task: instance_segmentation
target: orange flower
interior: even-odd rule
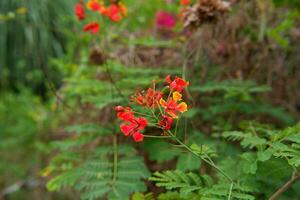
[[[180,4],[185,6],[190,4],[190,0],[180,0]]]
[[[175,92],[172,94],[172,98],[169,98],[167,101],[167,103],[162,97],[159,102],[161,106],[165,109],[166,113],[172,117],[173,118],[178,118],[178,114],[179,112],[182,113],[187,111],[187,104],[184,102],[182,102],[178,104],[178,101],[180,101],[182,96],[179,92]]]
[[[117,5],[119,5],[120,13],[124,16],[128,15],[127,14],[127,7],[121,2]]]
[[[146,91],[148,92],[144,95],[142,93],[138,92],[134,95],[132,99],[138,104],[143,106],[147,106],[148,108],[152,108],[152,107],[156,108],[158,105],[159,100],[162,98],[163,94],[159,91],[155,91],[154,89],[150,88]]]
[[[84,26],[83,31],[86,32],[90,32],[91,34],[95,34],[99,32],[100,26],[99,24],[95,22],[92,22]]]
[[[99,10],[99,13],[103,16],[107,15],[108,11],[108,10],[103,4]]]
[[[98,11],[101,7],[101,2],[100,4],[98,0],[89,0],[87,4],[87,8],[93,11]]]

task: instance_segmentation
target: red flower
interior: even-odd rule
[[[120,21],[124,15],[125,16],[126,16],[127,10],[127,8],[121,3],[117,3],[119,4],[113,3],[115,4],[111,4],[108,8],[106,13],[108,17],[109,17],[111,21],[116,22]]]
[[[118,112],[117,117],[122,120],[128,122],[133,121],[135,117],[131,108],[127,107],[125,108],[121,106],[117,106],[116,108],[115,106],[115,110]]]
[[[74,11],[76,15],[78,20],[81,20],[85,19],[85,12],[84,7],[82,3],[83,2],[80,2],[76,4],[74,10]]]
[[[120,126],[120,128],[123,134],[126,136],[132,135],[132,136],[136,142],[138,142],[142,141],[144,136],[139,132],[143,130],[144,130],[148,123],[147,119],[140,117],[138,118],[134,116],[132,109],[128,107],[116,106],[115,109],[118,113],[117,115],[119,119],[123,120],[126,123],[122,123]]]
[[[167,103],[162,97],[160,100],[160,105],[165,109],[166,113],[172,117],[173,118],[178,118],[178,114],[179,112],[182,113],[187,111],[187,104],[184,102],[182,102],[178,104],[178,101],[180,101],[182,95],[178,92],[174,92],[172,96],[172,98],[168,98]]]
[[[128,123],[124,123],[120,125],[120,128],[124,135],[127,136],[132,135],[134,137],[138,132],[139,136],[141,134],[140,131],[144,129],[148,125],[148,121],[145,118],[141,117],[139,118],[134,118]],[[134,139],[136,140],[135,137]]]
[[[108,9],[108,14],[107,12],[109,19],[110,17],[111,21],[117,22],[121,20],[120,12],[119,8],[117,4],[111,4]]]
[[[91,34],[95,34],[99,32],[100,26],[98,23],[94,22],[93,22],[91,23],[90,23],[85,26],[84,25],[83,31],[86,32],[90,32]]]
[[[170,84],[170,88],[171,88],[176,91],[181,92],[182,92],[183,89],[189,85],[189,82],[185,81],[185,80],[178,77],[174,77],[176,78],[172,81],[170,76],[169,74],[166,78],[166,82]]]
[[[162,127],[160,128],[165,129],[163,130],[167,131],[171,129],[172,121],[173,123],[173,118],[165,115],[163,115],[162,118],[162,120],[157,123]]]

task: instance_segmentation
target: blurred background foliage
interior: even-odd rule
[[[15,0],[13,1],[1,1],[0,6],[1,20],[0,18],[1,50],[0,54],[1,86],[2,89],[9,89],[18,90],[19,85],[24,85],[33,90],[36,94],[45,95],[46,89],[45,79],[43,74],[43,70],[52,69],[48,73],[54,83],[58,83],[61,78],[59,72],[50,64],[51,58],[63,57],[66,52],[66,47],[69,41],[65,34],[66,29],[74,24],[72,13],[73,13],[73,3],[76,2],[71,0],[63,1],[51,1],[47,0],[37,1],[21,1]]]
[[[101,32],[97,38],[81,32],[83,23],[76,21],[72,11],[76,0],[33,0],[27,1],[11,0],[0,2],[0,157],[0,199],[52,199],[78,199],[79,192],[89,199],[100,198],[102,193],[99,188],[89,185],[94,179],[92,175],[83,181],[79,181],[74,190],[68,187],[80,179],[82,171],[111,170],[98,167],[101,163],[96,158],[101,157],[109,161],[111,157],[112,133],[117,132],[111,107],[119,103],[127,103],[127,98],[136,88],[143,89],[154,79],[161,81],[166,74],[182,75],[192,83],[188,92],[191,108],[179,125],[183,127],[190,127],[188,142],[193,141],[208,145],[221,154],[224,159],[218,158],[223,168],[233,173],[230,168],[235,169],[231,157],[241,156],[244,149],[223,139],[223,132],[237,130],[248,132],[246,124],[254,121],[268,124],[267,128],[260,124],[255,125],[259,131],[273,131],[295,125],[300,117],[300,56],[300,4],[298,0],[237,1],[228,16],[213,24],[206,24],[190,37],[184,36],[180,24],[172,31],[159,30],[155,25],[155,13],[159,10],[169,11],[175,14],[179,12],[179,5],[161,0],[145,1],[128,0],[124,1],[129,10],[128,16],[120,24],[112,24],[94,16],[101,24]],[[140,167],[144,173],[136,175],[135,184],[142,185],[135,190],[129,187],[125,192],[118,188],[119,193],[127,195],[136,191],[161,191],[148,181],[145,185],[139,182],[140,177],[148,178],[151,172],[159,170],[176,169],[184,171],[205,171],[205,166],[191,156],[172,148],[165,142],[148,139],[143,146],[133,145],[121,136],[117,138],[125,144],[121,147],[130,152],[124,160],[133,159],[145,162]],[[252,185],[257,199],[266,199],[289,175],[290,167],[285,161],[272,158],[269,163],[258,165],[259,180],[250,178],[253,171],[246,169],[238,173],[245,177],[242,181],[256,183]],[[281,199],[298,199],[299,183]],[[268,168],[278,168],[283,165],[289,170],[263,177]],[[254,156],[248,154],[243,157],[245,166]],[[143,194],[135,193],[134,199],[146,199]],[[258,191],[260,184],[266,185],[266,191]],[[128,177],[117,177],[128,182]],[[45,187],[48,181],[48,189],[55,192],[50,193]],[[180,135],[185,136],[185,132],[181,130]],[[170,197],[161,197],[161,199],[173,199]]]

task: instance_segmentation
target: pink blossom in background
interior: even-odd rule
[[[172,14],[165,11],[158,11],[156,14],[156,26],[160,28],[162,28],[171,29],[175,27],[176,23],[176,19]]]

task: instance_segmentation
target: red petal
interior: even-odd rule
[[[74,8],[75,12],[76,16],[77,16],[78,20],[83,20],[85,17],[85,13],[83,5],[81,3],[77,3],[75,6],[75,10]]]
[[[84,32],[88,32],[88,31],[92,33],[92,34],[96,34],[99,30],[100,29],[100,25],[98,23],[94,22],[90,23],[85,26],[84,26],[83,30]]]
[[[132,113],[126,112],[119,112],[117,116],[118,118],[124,121],[128,121],[129,122],[133,120],[134,119],[134,115]]]
[[[121,130],[125,136],[131,135],[129,134],[134,130],[136,125],[132,124],[121,124],[120,127]]]
[[[144,135],[139,132],[134,132],[136,133],[132,133],[134,134],[132,135],[135,141],[135,142],[139,142],[143,141]]]
[[[139,130],[143,130],[148,124],[148,123],[147,119],[146,119],[142,117],[141,117],[137,119],[136,119],[138,126]]]
[[[171,75],[167,75],[165,79],[167,83],[171,84],[170,83],[172,82],[170,76]]]

